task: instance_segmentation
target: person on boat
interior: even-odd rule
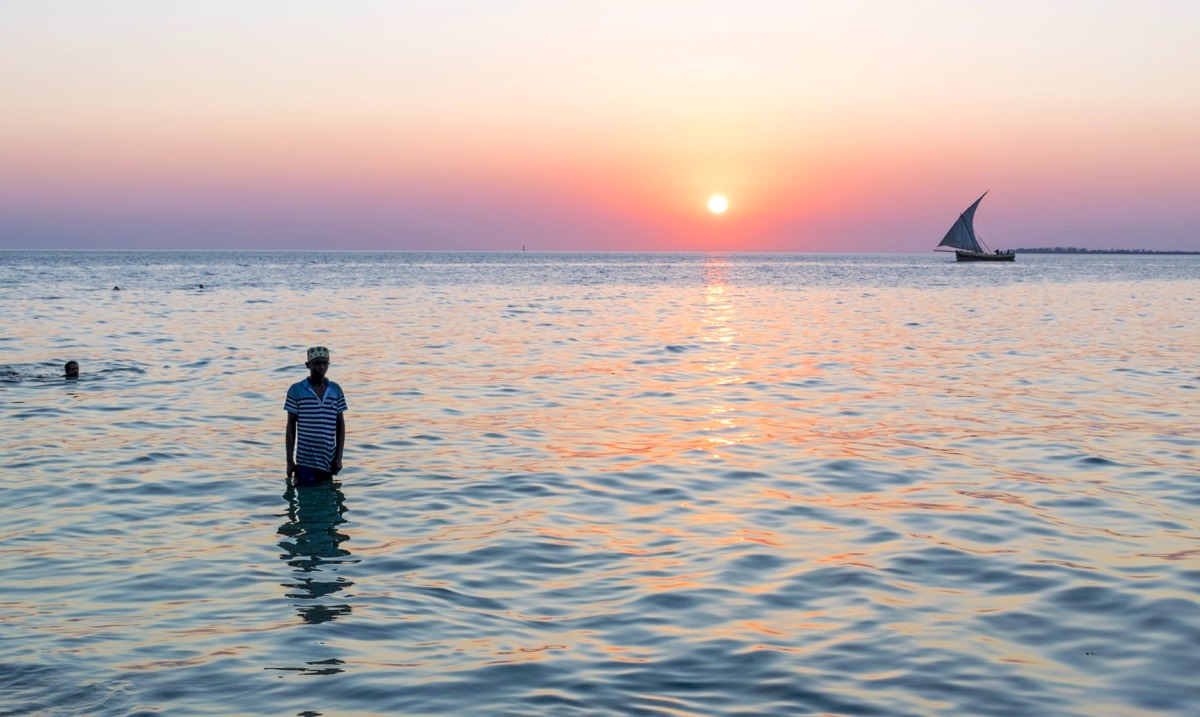
[[[68,360],[64,366],[64,378],[78,378],[80,369],[77,361],[73,360]]]
[[[294,384],[288,389],[285,401],[285,410],[288,415],[285,439],[287,458],[286,476],[300,486],[316,485],[330,481],[341,470],[345,436],[344,413],[347,409],[344,393],[338,384],[325,378],[330,364],[330,352],[326,347],[316,346],[308,349],[305,365],[311,372],[307,378]]]

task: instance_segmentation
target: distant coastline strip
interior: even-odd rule
[[[1041,248],[1018,248],[1013,251],[1018,253],[1065,254],[1125,254],[1148,255],[1200,255],[1200,251],[1164,250],[1124,249],[1092,249],[1072,247],[1043,247]]]

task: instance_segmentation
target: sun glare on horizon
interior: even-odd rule
[[[715,214],[722,214],[729,208],[729,202],[725,196],[718,194],[710,197],[707,204],[709,211]]]

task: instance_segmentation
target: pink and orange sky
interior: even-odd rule
[[[503,2],[298,1],[173,3],[138,1],[7,0],[0,10],[0,249],[356,249],[616,251],[931,251],[962,209],[990,189],[978,215],[979,230],[993,247],[1068,246],[1200,251],[1200,3],[1187,1],[909,2],[514,0]],[[715,193],[729,197],[730,211],[714,216],[705,205]]]

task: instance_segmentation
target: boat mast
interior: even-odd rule
[[[992,254],[992,251],[977,234],[974,227],[974,212],[972,212],[971,223],[968,225],[972,236],[976,242],[984,251],[984,253]],[[971,207],[977,209],[977,206],[990,190],[987,190]]]

